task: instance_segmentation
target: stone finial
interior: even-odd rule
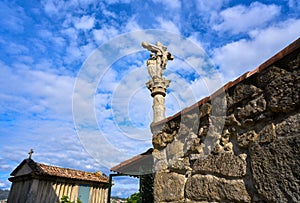
[[[31,159],[33,153],[34,153],[33,149],[30,149],[29,153],[28,153],[29,155],[29,159]]]

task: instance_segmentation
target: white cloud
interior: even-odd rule
[[[106,8],[104,7],[106,6],[101,6],[101,10],[102,14],[108,18],[118,18],[118,15],[115,13],[111,11],[110,11]]]
[[[132,1],[130,0],[105,0],[106,3],[111,4],[124,3],[129,3]]]
[[[53,36],[53,33],[46,29],[42,29],[38,31],[38,35],[44,38],[48,38]]]
[[[74,26],[78,29],[86,29],[88,30],[93,28],[95,23],[95,17],[93,16],[89,16],[85,15],[80,18],[75,18],[73,19],[74,23]]]
[[[126,24],[125,27],[124,31],[128,32],[137,31],[135,30],[140,30],[142,29],[138,23],[136,22],[135,17],[131,18],[130,18]]]
[[[85,170],[92,169],[83,167],[90,164],[93,170],[99,170],[100,164],[98,164],[87,154],[75,133],[74,128],[72,114],[72,97],[74,78],[59,74],[49,73],[43,70],[33,70],[26,66],[18,64],[11,68],[0,62],[2,73],[0,76],[0,112],[7,115],[5,119],[10,120],[6,126],[0,129],[0,134],[10,136],[5,142],[5,146],[2,146],[2,156],[5,161],[0,161],[0,170],[12,171],[12,162],[19,163],[22,159],[27,158],[27,150],[33,148],[35,152],[33,156],[35,161],[48,163],[52,165],[75,168]],[[62,148],[64,153],[59,152]]]
[[[213,1],[197,1],[197,2],[194,8],[193,6],[191,9],[195,9],[201,17],[200,19],[207,23],[211,24],[213,23],[220,18],[219,15],[221,9],[226,5],[229,0],[215,0]]]
[[[28,114],[33,113],[46,113],[49,118],[72,118],[67,114],[71,114],[71,97],[73,89],[74,78],[68,76],[58,75],[52,73],[44,72],[47,69],[44,67],[43,71],[32,70],[27,67],[16,64],[13,69],[2,64],[2,73],[0,77],[1,91],[1,98],[5,97],[5,104],[0,110],[4,111],[8,109],[13,109],[19,113],[23,113],[25,109]]]
[[[55,5],[53,1],[43,1],[45,2],[44,7],[44,8],[46,12],[46,13],[51,14],[56,14],[58,13],[58,9],[56,5]]]
[[[0,172],[6,171],[7,170],[11,170],[11,166],[9,164],[5,164],[5,162],[2,158],[0,161],[1,165],[0,166]]]
[[[212,10],[217,11],[221,9],[225,3],[229,1],[227,0],[217,0],[213,1],[198,1],[196,5],[197,10],[201,12],[211,12]]]
[[[226,80],[230,80],[244,73],[245,72],[253,69],[275,54],[289,44],[299,37],[300,29],[300,20],[288,20],[277,24],[277,25],[269,27],[265,29],[261,29],[253,30],[250,34],[250,39],[241,39],[237,41],[227,44],[222,47],[218,48],[214,50],[213,58],[215,63],[219,65],[224,76]]]
[[[160,3],[164,5],[167,9],[177,9],[181,8],[181,2],[178,0],[153,0],[154,3]]]
[[[19,44],[13,43],[9,43],[8,45],[7,43],[6,50],[9,54],[25,54],[29,52],[29,50],[26,46]]]
[[[60,36],[54,36],[54,33],[49,30],[45,29],[42,29],[38,31],[38,34],[43,40],[48,41],[54,45],[59,46],[57,47],[63,48],[65,44],[66,43],[64,38]]]
[[[124,197],[128,197],[134,193],[139,191],[138,185],[139,181],[139,179],[131,177],[126,177],[118,176],[120,177],[115,177],[113,178],[114,182],[114,186],[112,188],[112,194],[115,196]]]
[[[68,28],[60,30],[61,34],[63,35],[68,39],[73,42],[76,41],[77,41],[78,37],[78,30],[76,30],[76,29],[72,27],[68,27]]]
[[[118,31],[115,27],[109,26],[111,27],[107,26],[104,25],[101,29],[95,29],[92,31],[94,38],[95,39],[97,43],[101,43],[105,42],[110,39],[111,39],[119,34],[119,29]]]
[[[0,181],[0,188],[2,188],[6,186],[6,184],[4,182]]]
[[[24,31],[24,22],[29,19],[28,18],[23,8],[13,3],[12,2],[9,6],[7,3],[1,2],[0,3],[0,17],[2,20],[0,22],[1,29],[6,30],[12,31],[15,33],[20,33]]]
[[[52,16],[60,17],[64,16],[71,11],[73,13],[75,13],[79,11],[86,11],[91,4],[96,4],[95,1],[89,0],[80,0],[82,1],[74,0],[65,1],[49,0],[42,0],[41,4],[42,4],[45,11],[49,16],[54,17]]]
[[[294,8],[299,9],[300,9],[300,1],[296,0],[288,0],[288,3],[289,7],[296,9]]]
[[[235,6],[224,10],[220,13],[221,21],[220,23],[214,25],[213,28],[218,31],[223,32],[229,32],[235,34],[239,34],[239,33],[248,31],[249,29],[256,28],[266,25],[270,21],[280,14],[280,7],[274,4],[270,5],[266,5],[258,2],[254,2],[248,7],[241,5]]]
[[[180,34],[180,30],[177,25],[173,22],[169,20],[165,20],[164,18],[160,17],[156,19],[159,24],[159,25],[158,29],[162,29],[173,33]]]

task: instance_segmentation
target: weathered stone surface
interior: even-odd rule
[[[256,132],[253,130],[247,132],[237,136],[237,139],[239,147],[244,148],[248,148],[250,143],[255,141],[256,140],[258,136]]]
[[[234,155],[230,153],[220,153],[222,154],[214,155],[210,155],[206,158],[204,160],[198,159],[194,164],[192,168],[193,169],[192,173],[207,174],[214,174],[223,177],[227,176],[228,177],[243,177],[246,173],[246,160],[241,158],[241,157]]]
[[[212,151],[212,154],[217,154],[224,153],[224,152],[233,154],[233,145],[231,141],[230,140],[232,134],[230,133],[228,129],[224,129],[222,134],[220,135],[218,140],[216,140],[216,142]],[[204,144],[207,145],[207,142]]]
[[[224,92],[224,98],[217,96],[212,100],[161,125],[154,137],[153,141],[154,147],[160,150],[165,150],[165,155],[157,153],[156,168],[160,170],[156,182],[157,188],[155,188],[156,202],[164,203],[169,202],[248,202],[300,202],[300,137],[300,73],[299,66],[300,56],[299,52],[289,56],[275,63],[275,66],[266,67],[247,78],[239,82]]]
[[[186,114],[182,115],[181,119],[181,123],[180,126],[184,125],[185,126],[190,130],[190,131],[195,132],[198,130],[199,124],[199,115],[198,115],[199,113],[196,109],[195,112],[191,112],[188,114]]]
[[[175,157],[178,158],[184,156],[183,146],[184,144],[180,141],[174,140],[172,143],[168,144],[167,148],[166,146],[166,151],[168,159]]]
[[[232,135],[229,131],[228,129],[225,129],[222,134],[222,135],[220,139],[220,144],[225,152],[229,152],[233,153],[233,145],[230,140],[230,139]]]
[[[252,117],[266,110],[266,102],[262,95],[259,97],[251,101],[246,105],[244,107],[238,108],[238,112],[237,113],[239,118],[247,118]]]
[[[280,75],[284,75],[286,72],[286,70],[280,68],[275,66],[272,66],[267,69],[263,70],[257,77],[256,84],[263,88],[276,78],[282,76]]]
[[[203,154],[207,156],[211,154],[212,152],[216,150],[215,148],[219,143],[220,137],[221,139],[221,134],[215,132],[210,128],[206,137],[204,138],[206,139],[202,139],[201,144],[203,152]]]
[[[235,103],[237,103],[247,98],[256,96],[261,93],[262,93],[262,90],[253,85],[243,84],[238,84],[234,90],[233,98]]]
[[[162,133],[160,132],[159,134],[153,135],[152,139],[152,143],[154,147],[154,148],[158,149],[162,149],[166,147],[167,144],[162,141]]]
[[[210,127],[209,125],[210,130],[215,132],[221,134],[224,126],[225,124],[226,116],[210,116],[209,120],[210,122]]]
[[[181,140],[184,140],[189,133],[190,133],[190,129],[182,123],[180,124],[180,128],[178,129],[177,138]]]
[[[153,157],[157,160],[166,160],[166,150],[164,149],[162,150],[154,149],[152,153]]]
[[[202,154],[190,154],[189,157],[190,160],[193,161],[198,160],[196,159],[201,159],[202,158],[203,159],[207,157],[206,155]]]
[[[207,134],[209,130],[209,127],[207,126],[202,126],[204,127],[200,127],[198,133],[199,136],[201,137],[205,137]]]
[[[184,195],[185,176],[175,173],[171,172],[173,173],[156,173],[155,178],[154,185],[155,189],[154,192],[155,202],[161,202],[168,201],[166,202],[173,201],[182,201],[183,203]]]
[[[250,197],[245,187],[243,180],[229,180],[222,178],[218,178],[214,176],[210,175],[200,175],[196,174],[189,178],[187,181],[185,190],[187,198],[194,201],[203,201],[214,202],[212,201],[221,202],[250,202]]]
[[[174,158],[168,161],[168,165],[171,170],[174,171],[184,174],[187,170],[191,170],[190,165],[189,158],[187,157],[183,158]]]
[[[172,134],[173,132],[178,130],[180,126],[179,122],[177,122],[172,120],[170,121],[164,124],[166,125],[163,126],[163,130],[162,131],[167,133]]]
[[[153,136],[152,141],[153,146],[157,149],[162,149],[166,147],[168,143],[171,143],[174,139],[174,137],[176,132],[174,130],[173,134],[169,134],[165,132],[160,132],[160,133]]]
[[[198,137],[195,133],[191,132],[187,137],[184,142],[184,149],[183,147],[184,153],[185,155],[193,153],[201,153],[202,151],[202,147],[200,143],[200,139]]]
[[[281,136],[285,137],[288,136],[292,136],[300,133],[300,113],[297,113],[297,114],[289,116],[289,117],[276,125],[276,132],[277,136]]]
[[[258,134],[259,137],[258,142],[261,143],[269,143],[275,140],[276,137],[275,126],[272,122],[271,124],[265,126]]]
[[[240,122],[236,119],[234,114],[230,114],[232,115],[227,116],[225,120],[225,125],[228,126],[241,126]]]
[[[298,134],[297,137],[290,137],[283,139],[277,140],[267,145],[260,146],[258,143],[254,143],[250,148],[251,163],[253,174],[254,183],[259,195],[264,201],[271,202],[300,202],[300,141],[300,134]]]
[[[216,97],[212,99],[211,104],[211,115],[220,117],[221,116],[225,116],[226,114],[227,106],[227,102],[225,93],[222,93]]]
[[[283,75],[282,73],[279,77],[274,78],[268,85],[267,84],[266,91],[268,107],[274,112],[289,112],[295,109],[296,106],[299,105],[299,90],[295,85],[294,81],[294,77],[292,73],[285,71]]]
[[[169,171],[168,170],[168,165],[167,160],[156,160],[155,163],[155,167],[154,165],[155,172]]]
[[[151,123],[150,126],[151,131],[152,135],[156,135],[162,132],[164,127],[166,124],[167,123],[162,123],[159,125],[157,125],[153,123]]]
[[[185,203],[217,203],[219,202],[205,201],[197,201],[186,199]],[[181,203],[182,203],[182,202],[181,201]]]
[[[230,112],[232,110],[231,107],[235,104],[233,99],[232,95],[231,95],[227,92],[226,93],[227,108],[227,111],[229,108]]]
[[[199,114],[199,118],[201,118],[210,114],[211,112],[211,104],[207,103],[203,104],[200,108]]]
[[[300,67],[300,54],[298,54],[296,58],[288,63],[289,70],[290,69],[296,69]]]

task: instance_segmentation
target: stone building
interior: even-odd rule
[[[12,173],[9,179],[12,183],[10,193],[8,199],[8,203],[56,203],[64,196],[68,196],[71,201],[76,201],[78,197],[84,203],[107,203],[108,177],[101,172],[97,172],[93,173],[47,165],[36,162],[29,158],[22,161]]]
[[[228,83],[210,96],[203,99],[191,106],[172,116],[151,125],[153,136],[153,153],[155,170],[154,191],[154,202],[162,202],[268,202],[300,202],[300,83],[300,37],[297,40],[255,69]]]

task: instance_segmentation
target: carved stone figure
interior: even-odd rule
[[[163,43],[158,42],[154,45],[146,42],[142,42],[142,45],[143,47],[151,52],[150,57],[147,62],[148,69],[149,75],[150,73],[151,78],[162,78],[163,73],[166,68],[166,67],[168,60],[172,60],[174,59],[173,55],[169,52],[167,51],[167,47],[162,44]]]

